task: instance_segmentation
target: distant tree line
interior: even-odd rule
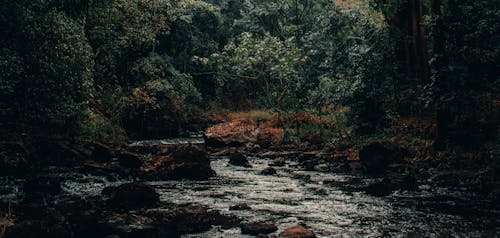
[[[257,0],[57,0],[8,0],[0,5],[0,114],[2,127],[74,130],[73,133],[92,138],[107,138],[123,132],[132,137],[176,136],[184,126],[196,120],[201,112],[215,106],[236,110],[260,108],[285,112],[307,111],[319,114],[329,114],[339,106],[349,107],[351,121],[357,133],[376,133],[397,116],[426,116],[435,118],[437,126],[436,147],[443,148],[450,144],[466,145],[473,138],[478,141],[495,139],[498,128],[500,24],[499,2],[495,0],[474,1],[470,0],[375,0],[357,1],[356,7],[340,6],[329,0],[285,0],[281,1]]]

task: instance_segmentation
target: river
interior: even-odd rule
[[[260,175],[260,171],[267,167],[271,160],[266,158],[250,157],[251,168],[229,165],[227,156],[211,157],[211,165],[218,175],[204,181],[191,181],[187,180],[150,182],[160,194],[162,201],[179,204],[203,204],[224,214],[231,214],[241,218],[244,222],[261,221],[269,221],[277,225],[279,229],[276,234],[288,227],[302,223],[315,232],[318,237],[500,237],[500,211],[494,203],[478,195],[459,188],[449,189],[431,187],[427,185],[420,185],[418,191],[410,192],[395,192],[385,197],[376,197],[365,194],[362,188],[376,180],[357,174],[339,174],[328,172],[303,171],[296,161],[289,161],[285,167],[276,167],[277,175]],[[66,192],[82,196],[91,196],[98,195],[104,187],[123,183],[131,180],[100,177],[68,172],[62,175],[67,178],[62,187]],[[253,237],[240,234],[240,228],[223,229],[219,227],[214,227],[205,233],[185,235],[185,237]],[[0,199],[10,199],[18,191],[22,181],[3,179],[4,191]],[[247,203],[252,209],[244,210],[229,210],[230,206]]]

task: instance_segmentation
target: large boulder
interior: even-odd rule
[[[248,167],[252,167],[247,158],[242,152],[237,152],[231,153],[229,157],[229,164],[237,166]]]
[[[286,160],[282,157],[279,157],[275,158],[272,162],[271,164],[270,162],[270,166],[274,166],[278,167],[285,166],[286,164]]]
[[[284,136],[284,128],[274,128],[272,124],[266,123],[258,127],[256,125],[254,121],[242,119],[235,119],[225,123],[218,124],[209,128],[205,132],[205,140],[207,145],[211,147],[224,147],[233,146],[256,145],[260,147],[269,147],[278,146],[281,142]]]
[[[274,168],[270,167],[268,167],[264,169],[259,173],[262,175],[275,175],[277,172]]]
[[[242,146],[249,142],[256,143],[257,139],[256,124],[249,120],[234,120],[229,122],[218,124],[207,129],[204,134],[205,139],[207,146],[215,147],[238,146]]]
[[[281,238],[316,238],[316,236],[314,232],[302,226],[298,225],[285,229],[280,235]]]
[[[382,174],[386,173],[389,165],[397,163],[402,163],[404,157],[408,156],[409,152],[405,149],[398,145],[392,142],[386,141],[378,141],[367,144],[359,151],[359,158],[361,162],[365,168],[367,173],[372,174]]]
[[[98,142],[94,142],[92,143],[93,151],[92,149],[91,159],[98,162],[108,162],[114,157],[114,153],[112,149],[108,146],[104,144]]]
[[[207,207],[199,205],[189,204],[181,205],[165,210],[162,209],[158,210],[149,210],[146,215],[154,220],[155,227],[157,227],[161,230],[162,236],[159,237],[180,237],[180,235],[188,233],[197,233],[209,230],[212,226],[217,225],[221,226],[223,228],[228,228],[237,226],[241,222],[237,217],[223,215],[216,211],[211,210]]]
[[[154,188],[147,184],[143,183],[129,183],[114,187],[109,187],[105,188],[102,192],[104,196],[108,197],[108,203],[111,207],[125,209],[141,208],[146,207],[150,207],[156,205],[159,201],[159,195]]]
[[[56,176],[50,176],[42,174],[40,174],[33,176],[29,177],[24,183],[24,190],[27,195],[40,194],[55,195],[59,194],[62,190],[61,185],[61,179]]]
[[[206,152],[195,146],[191,146],[188,144],[181,144],[169,150],[166,155],[162,155],[154,157],[143,165],[141,169],[145,172],[154,175],[151,177],[158,179],[189,179],[200,180],[208,178],[215,175],[215,173],[211,168],[209,159],[207,156]]]
[[[418,186],[416,178],[413,175],[409,174],[393,173],[386,175],[382,181],[373,183],[365,188],[365,192],[370,195],[375,196],[379,196],[381,197],[390,195],[394,191],[398,190],[402,190],[413,191],[418,189]]]
[[[29,161],[32,166],[39,166],[43,167],[48,166],[74,166],[78,161],[87,160],[93,151],[89,151],[83,148],[85,145],[76,144],[71,142],[67,139],[58,140],[46,138],[38,138],[34,137],[32,142],[28,143],[27,147],[30,152],[28,157]]]
[[[134,169],[138,168],[143,165],[143,160],[142,160],[140,155],[126,151],[123,151],[117,154],[118,160],[121,166],[128,168]]]
[[[271,147],[279,145],[283,139],[284,135],[284,129],[280,128],[268,127],[260,127],[257,131],[257,142],[260,146],[265,147]]]
[[[256,222],[252,223],[245,223],[240,225],[242,235],[243,234],[255,235],[264,234],[268,234],[274,232],[278,229],[274,224],[266,222]]]

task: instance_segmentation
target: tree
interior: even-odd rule
[[[65,123],[80,119],[87,109],[88,102],[91,98],[92,74],[93,62],[91,49],[86,39],[82,26],[62,12],[51,10],[39,10],[36,3],[23,3],[15,4],[14,9],[18,10],[14,15],[3,15],[4,21],[19,20],[19,26],[12,26],[8,32],[8,37],[12,37],[12,41],[8,42],[3,50],[5,54],[1,61],[2,72],[0,83],[6,89],[2,94],[8,101],[3,105],[6,109],[8,121],[13,121],[30,124],[34,126],[41,126],[48,122],[57,122]]]
[[[434,22],[432,34],[433,38],[432,80],[433,98],[436,107],[437,137],[435,143],[436,148],[444,149],[447,144],[458,145],[462,147],[474,147],[476,143],[484,141],[486,135],[496,129],[482,126],[481,118],[487,119],[493,110],[493,100],[497,95],[498,91],[499,59],[500,48],[498,44],[500,27],[500,18],[497,1],[458,1],[454,0],[440,1],[435,0],[432,5]]]
[[[138,83],[136,87],[132,89],[132,94],[127,98],[123,118],[124,126],[130,136],[134,138],[161,138],[167,136],[178,136],[182,126],[189,122],[190,117],[196,113],[197,106],[200,102],[200,95],[195,87],[191,77],[176,70],[170,62],[170,58],[156,54],[152,54],[135,62],[132,66],[129,73]]]
[[[205,1],[193,0],[183,0],[181,1],[173,1],[168,12],[168,18],[170,23],[171,33],[161,41],[158,49],[160,53],[167,54],[176,60],[171,61],[177,69],[183,73],[190,74],[196,86],[205,97],[209,98],[214,96],[213,90],[216,86],[213,79],[210,74],[205,74],[205,67],[192,59],[195,57],[208,57],[212,54],[221,50],[228,41],[229,35],[229,26],[223,24],[223,19],[220,8]]]
[[[302,68],[307,60],[307,55],[294,46],[293,40],[282,41],[278,38],[270,35],[266,35],[262,37],[255,37],[250,33],[242,33],[237,39],[226,46],[221,54],[214,54],[209,62],[217,71],[217,78],[220,89],[219,95],[223,101],[228,99],[232,99],[236,107],[241,109],[256,106],[267,108],[290,109],[304,107],[307,100],[308,85]]]

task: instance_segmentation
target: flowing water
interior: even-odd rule
[[[362,188],[375,180],[360,175],[328,173],[309,171],[302,171],[296,162],[290,161],[286,166],[277,168],[277,175],[259,175],[261,170],[268,167],[269,159],[264,158],[250,157],[252,168],[247,168],[229,165],[227,157],[211,157],[211,165],[218,175],[206,181],[169,181],[151,182],[165,202],[181,204],[203,204],[224,214],[231,214],[241,218],[245,222],[268,221],[277,225],[279,229],[276,234],[290,226],[303,223],[321,237],[500,237],[500,211],[496,204],[472,193],[458,189],[451,190],[423,185],[418,192],[396,192],[386,197],[375,197],[364,194]],[[104,187],[125,182],[107,178],[70,173],[66,173],[67,180],[63,185],[63,189],[67,192],[84,196],[98,195]],[[214,227],[206,233],[185,235],[185,237],[252,237],[241,234],[239,228],[225,229]],[[5,192],[1,199],[6,199],[18,190],[19,181],[5,179],[0,181],[11,189],[11,193]],[[252,210],[229,211],[230,206],[243,203],[248,204]]]
[[[254,168],[245,168],[228,165],[228,159],[223,157],[212,158],[212,168],[217,172],[217,176],[207,181],[174,181],[154,183],[161,194],[163,200],[181,204],[188,203],[200,203],[217,210],[243,218],[245,222],[260,221],[272,221],[282,230],[297,224],[305,224],[320,237],[491,237],[500,235],[500,227],[495,226],[499,224],[500,214],[499,210],[491,210],[490,203],[469,193],[439,189],[432,189],[422,185],[423,191],[408,193],[395,193],[388,197],[380,198],[367,195],[359,190],[373,179],[358,176],[306,171],[299,171],[293,163],[283,168],[277,168],[277,175],[260,175],[259,172],[267,166],[269,160],[256,158],[250,160]],[[226,230],[215,228],[203,234],[189,235],[185,237],[252,237],[241,235],[238,228]],[[253,210],[241,211],[230,211],[228,207],[241,203],[247,203]],[[454,209],[468,209],[462,213]]]

